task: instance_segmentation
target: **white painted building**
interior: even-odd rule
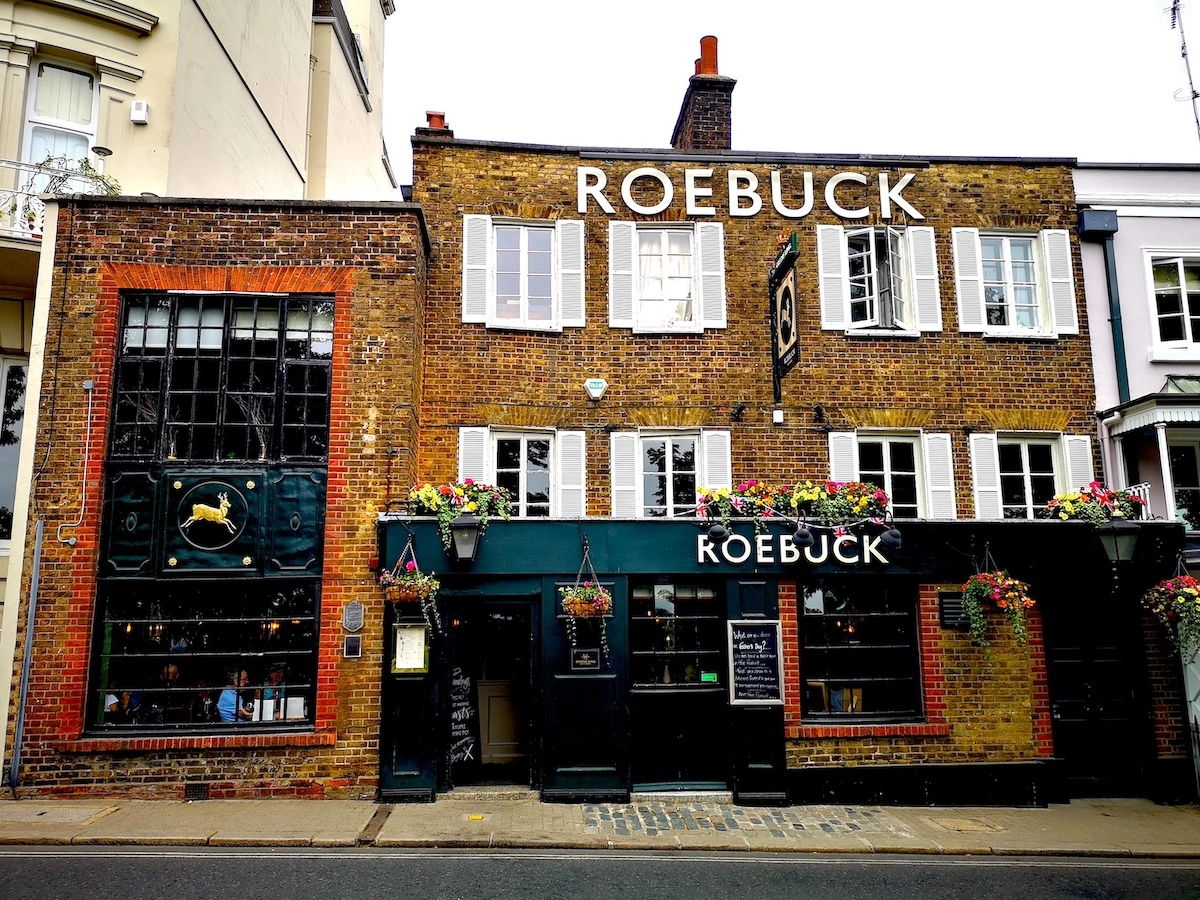
[[[1134,488],[1148,500],[1148,516],[1183,521],[1189,534],[1184,561],[1195,575],[1200,563],[1200,166],[1100,165],[1077,167],[1074,177],[1078,202],[1085,288],[1097,393],[1098,432],[1108,479],[1113,486]],[[1200,747],[1194,746],[1200,729],[1200,653],[1186,654],[1182,659],[1198,779],[1200,775]]]

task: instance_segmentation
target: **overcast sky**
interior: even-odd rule
[[[719,73],[738,80],[732,96],[734,151],[994,156],[1061,156],[1096,162],[1200,162],[1200,146],[1177,29],[1171,30],[1170,0],[694,0],[616,0],[594,5],[548,0],[456,4],[402,0],[387,26],[385,137],[400,181],[411,182],[411,135],[429,110],[444,111],[457,138],[577,146],[666,148],[704,35],[718,36]],[[1182,21],[1200,82],[1200,0],[1182,5]]]

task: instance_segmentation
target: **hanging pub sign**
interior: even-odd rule
[[[772,331],[772,356],[774,363],[774,375],[775,403],[780,402],[780,379],[794,367],[799,358],[799,346],[797,322],[795,264],[798,254],[798,242],[796,232],[789,235],[781,235],[779,252],[768,274],[768,281],[770,297],[770,319]]]

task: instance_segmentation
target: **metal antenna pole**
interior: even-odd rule
[[[1179,27],[1181,40],[1181,55],[1184,61],[1188,80],[1189,93],[1197,128],[1198,138],[1200,138],[1200,109],[1197,105],[1198,94],[1195,89],[1186,44],[1181,12],[1181,0],[1173,0],[1171,8],[1172,28]]]

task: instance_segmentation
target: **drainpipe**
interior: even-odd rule
[[[31,576],[27,620],[17,715],[8,784],[14,794],[19,784],[19,770],[30,673],[39,580],[40,564],[42,554],[44,522],[40,519],[36,524],[36,534]]]
[[[1079,212],[1079,232],[1081,239],[1103,244],[1111,327],[1119,402],[1123,404],[1130,400],[1128,370],[1121,314],[1113,237],[1118,230],[1117,213],[1111,210],[1084,209]]]

